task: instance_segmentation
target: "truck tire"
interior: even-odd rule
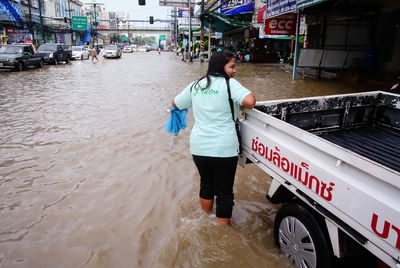
[[[70,61],[70,57],[68,56],[67,56],[65,62],[67,65]]]
[[[331,267],[332,263],[331,251],[327,239],[316,218],[306,207],[298,203],[289,202],[283,204],[279,210],[275,218],[274,225],[275,244],[288,258],[294,262],[297,267],[320,268],[326,268]]]

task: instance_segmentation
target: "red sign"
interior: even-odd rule
[[[260,23],[264,22],[265,16],[266,6],[263,7],[258,9],[258,17],[257,22]]]
[[[7,29],[7,33],[14,33],[14,29]]]
[[[296,29],[296,14],[294,13],[289,13],[291,14],[286,14],[272,18],[270,18],[265,20],[265,34],[268,35],[295,35]]]

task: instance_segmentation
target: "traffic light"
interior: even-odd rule
[[[153,16],[150,16],[149,20],[150,18],[150,24],[153,24],[154,23],[154,19]]]
[[[145,0],[139,0],[139,5],[145,5]]]
[[[64,23],[67,23],[67,17],[64,17]]]

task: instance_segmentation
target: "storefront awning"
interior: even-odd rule
[[[209,28],[209,17],[211,20],[211,30],[217,32],[225,32],[241,28],[250,27],[250,24],[231,19],[227,16],[226,16],[214,11],[207,13],[201,19],[205,21],[204,22],[205,27]]]

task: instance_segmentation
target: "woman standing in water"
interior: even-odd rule
[[[229,99],[228,88],[233,102],[233,111],[235,120],[241,106],[250,109],[254,107],[256,100],[252,93],[233,78],[236,72],[234,54],[229,51],[223,51],[212,54],[206,75],[188,85],[181,93],[174,98],[172,105],[179,109],[193,108],[195,122],[190,137],[190,149],[195,164],[200,174],[200,203],[203,210],[207,212],[212,212],[215,195],[216,197],[216,213],[217,221],[224,225],[230,223],[234,201],[233,188],[238,158],[238,140]]]

